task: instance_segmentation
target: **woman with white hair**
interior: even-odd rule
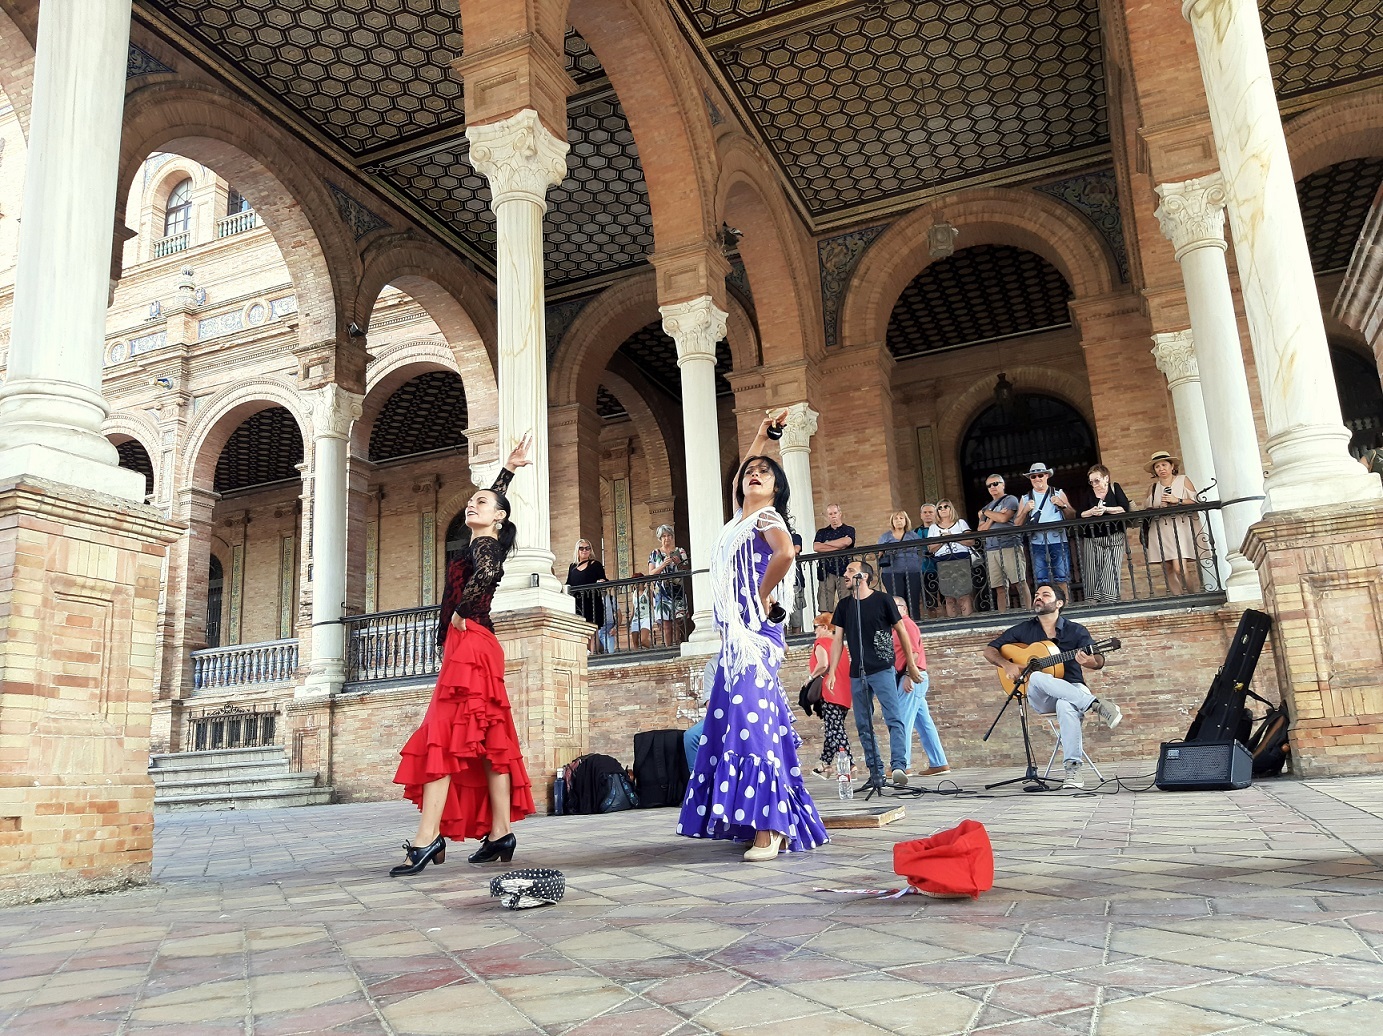
[[[680,627],[684,625],[688,615],[686,592],[681,577],[654,584],[652,606],[653,616],[660,624],[663,635],[663,646],[671,646],[681,643]],[[690,564],[686,551],[676,546],[673,526],[664,523],[654,531],[660,546],[651,552],[648,563],[648,576],[689,572]]]

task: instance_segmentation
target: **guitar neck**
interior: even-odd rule
[[[1111,648],[1112,644],[1104,643],[1089,644],[1087,648],[1075,649],[1033,659],[1031,664],[1033,669],[1044,669],[1049,668],[1072,661],[1079,652],[1088,650],[1090,654],[1098,655]]]

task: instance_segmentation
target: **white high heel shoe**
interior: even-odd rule
[[[786,840],[785,836],[778,832],[769,832],[769,843],[765,846],[751,845],[743,855],[743,859],[748,862],[767,862],[775,859],[784,848]]]

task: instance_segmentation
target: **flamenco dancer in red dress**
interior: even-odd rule
[[[477,491],[465,506],[465,522],[471,537],[461,556],[449,565],[437,637],[443,648],[442,662],[433,698],[421,725],[401,750],[402,759],[393,782],[404,786],[404,796],[420,806],[421,814],[415,840],[404,843],[406,861],[390,870],[392,876],[415,874],[445,858],[446,839],[482,838],[481,847],[467,859],[471,863],[510,862],[517,844],[509,825],[536,811],[503,679],[505,663],[490,617],[491,600],[516,537],[505,492],[516,469],[530,463],[531,431],[515,448],[491,488]]]

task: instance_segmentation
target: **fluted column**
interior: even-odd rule
[[[496,221],[499,425],[499,458],[501,462],[525,432],[533,432],[533,464],[519,470],[508,493],[518,537],[493,605],[497,611],[540,606],[573,612],[573,600],[561,593],[559,580],[554,576],[550,531],[550,481],[545,336],[542,220],[546,207],[546,190],[565,178],[568,144],[546,128],[533,109],[524,109],[506,119],[467,128],[471,163],[489,182]]]
[[[1225,586],[1229,600],[1251,600],[1261,598],[1261,588],[1255,569],[1241,551],[1248,528],[1262,516],[1264,489],[1262,467],[1225,255],[1225,191],[1223,178],[1218,172],[1208,176],[1155,188],[1162,200],[1156,214],[1164,235],[1171,241],[1182,270],[1191,325],[1191,338],[1204,401],[1203,413],[1221,501],[1239,501],[1222,509],[1222,524],[1229,570]]]
[[[304,394],[310,399],[314,438],[311,513],[311,575],[312,653],[306,682],[300,690],[303,696],[329,694],[340,688],[345,676],[345,631],[339,620],[343,619],[346,588],[348,496],[347,467],[348,444],[352,423],[361,416],[362,396],[331,384]]]
[[[1158,368],[1166,377],[1172,397],[1177,426],[1182,469],[1207,499],[1219,498],[1219,491],[1209,435],[1206,413],[1191,329],[1154,334],[1152,352]],[[1212,512],[1210,520],[1216,546],[1215,559],[1201,559],[1208,570],[1206,586],[1223,586],[1230,572],[1225,532],[1219,512]],[[1253,589],[1257,590],[1256,574],[1240,552],[1240,559],[1252,579]]]
[[[814,507],[814,498],[810,460],[810,439],[817,432],[819,414],[804,401],[790,406],[779,447],[784,469],[790,486],[789,509],[793,517],[795,529],[803,538],[805,547],[810,550],[811,538],[817,529]]]
[[[28,474],[142,503],[144,493],[143,476],[119,467],[117,452],[99,430],[109,410],[101,394],[102,352],[110,287],[110,256],[132,0],[45,0],[39,18],[28,151],[6,384],[0,390],[0,481]]]
[[[1256,0],[1184,0],[1182,10],[1193,29],[1224,185],[1245,309],[1261,386],[1271,468],[1266,481],[1269,511],[1383,498],[1383,486],[1347,453],[1350,434],[1343,424],[1313,274]]]
[[[683,654],[709,653],[718,649],[719,637],[713,623],[709,563],[713,548],[723,522],[724,507],[721,487],[720,452],[714,378],[716,344],[725,337],[727,316],[708,295],[685,302],[660,307],[664,330],[676,343],[681,380],[683,421],[686,461],[687,506],[693,576],[693,631],[682,647]]]

